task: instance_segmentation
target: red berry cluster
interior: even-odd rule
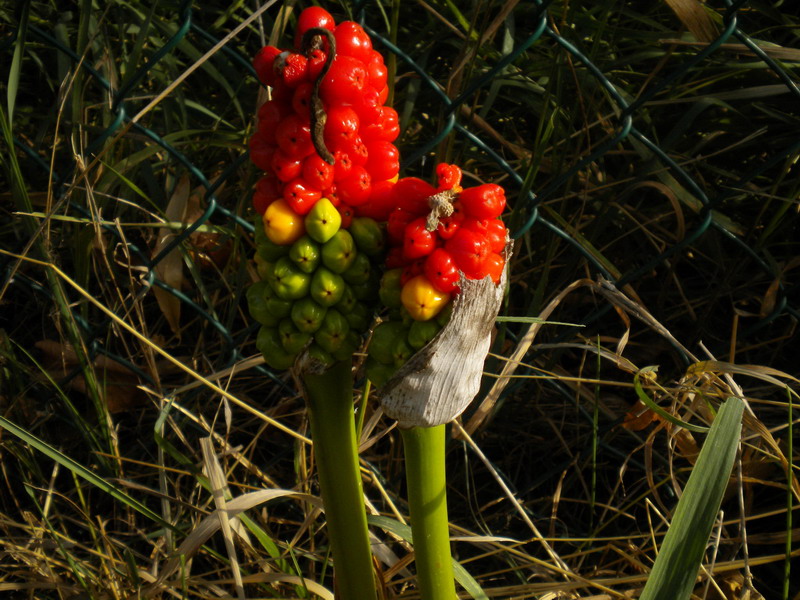
[[[370,37],[359,24],[351,21],[336,23],[331,15],[321,7],[309,7],[299,15],[294,51],[283,51],[271,46],[264,47],[255,57],[254,66],[261,82],[273,88],[271,99],[262,105],[258,114],[258,131],[249,141],[251,161],[267,174],[258,182],[253,198],[254,209],[261,215],[274,200],[283,199],[297,215],[306,215],[320,198],[328,198],[342,215],[342,226],[347,228],[353,214],[386,219],[369,200],[376,192],[381,196],[390,188],[399,171],[399,151],[393,143],[399,134],[398,117],[395,110],[384,105],[388,95],[387,71],[381,54],[372,48]],[[317,89],[326,115],[323,137],[325,146],[333,158],[332,165],[316,152],[312,137],[313,93]],[[328,64],[331,45],[326,36],[320,36],[318,43],[308,48],[301,48],[304,33],[315,27],[331,31],[335,47],[333,60]]]
[[[439,164],[437,168],[437,188],[419,178],[402,178],[393,187],[389,194],[391,204],[395,207],[389,215],[387,225],[389,248],[386,264],[388,269],[402,269],[400,283],[403,288],[412,282],[419,282],[418,276],[424,276],[435,290],[446,295],[458,292],[459,270],[468,278],[478,280],[489,275],[495,283],[499,282],[505,263],[503,254],[508,238],[507,230],[500,217],[506,205],[504,189],[496,184],[485,184],[471,188],[461,189],[461,170],[457,165]],[[446,211],[439,210],[438,222],[433,229],[428,217],[437,200],[450,205]],[[422,321],[408,305],[404,302],[412,317]],[[453,212],[446,216],[451,206]]]

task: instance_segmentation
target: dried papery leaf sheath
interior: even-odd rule
[[[484,361],[490,347],[492,330],[505,292],[506,272],[497,286],[489,277],[479,280],[468,280],[461,274],[459,285],[462,292],[454,299],[453,311],[448,323],[431,342],[420,350],[388,380],[382,389],[381,402],[384,412],[390,417],[396,419],[400,428],[437,426],[449,422],[463,412],[479,390]],[[506,258],[510,257],[513,244],[509,243],[506,249]]]

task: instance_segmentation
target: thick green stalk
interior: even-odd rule
[[[353,401],[353,382],[350,362],[336,364],[319,376],[305,372],[301,375],[310,417],[312,437],[334,566],[336,597],[345,600],[376,600],[376,592],[356,443]]]
[[[422,600],[454,600],[456,596],[450,544],[446,497],[445,452],[445,424],[428,428],[416,427],[402,430],[405,456],[406,474],[418,585]]]

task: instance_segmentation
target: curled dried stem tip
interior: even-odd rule
[[[428,204],[431,209],[426,219],[426,229],[431,232],[435,231],[438,227],[440,218],[449,216],[453,214],[454,210],[452,203],[457,194],[454,190],[445,190],[433,195],[428,198]]]
[[[336,43],[332,32],[323,28],[312,28],[304,33],[302,40],[302,49],[308,56],[314,50],[322,49],[322,37],[326,38],[328,42],[328,50],[325,63],[318,77],[314,82],[311,94],[311,112],[310,116],[312,141],[317,154],[329,164],[333,165],[335,161],[333,154],[328,150],[324,140],[324,130],[327,118],[323,103],[320,97],[320,86],[330,67],[336,55]]]

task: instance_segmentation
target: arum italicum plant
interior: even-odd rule
[[[255,231],[257,269],[261,278],[247,292],[251,315],[261,323],[256,345],[273,369],[290,369],[306,399],[333,560],[337,595],[348,600],[376,597],[358,460],[354,419],[352,360],[382,300],[388,308],[387,320],[373,331],[367,375],[381,386],[384,411],[399,422],[406,446],[409,499],[420,591],[425,599],[455,598],[445,495],[444,460],[444,424],[462,412],[477,391],[491,328],[500,303],[508,234],[499,217],[505,206],[504,190],[490,184],[462,191],[460,169],[450,164],[437,167],[438,188],[414,177],[398,180],[399,153],[392,143],[398,135],[397,112],[383,104],[388,96],[386,67],[362,28],[353,22],[336,23],[327,11],[313,6],[299,14],[294,52],[265,46],[253,61],[261,82],[272,88],[272,97],[258,111],[258,132],[250,139],[250,159],[265,173],[256,186],[252,203],[259,217]],[[392,247],[385,253],[386,237]]]
[[[262,83],[271,87],[271,98],[258,110],[258,130],[250,141],[250,160],[265,173],[253,194],[253,206],[259,216],[255,229],[257,271],[262,279],[251,286],[247,294],[251,314],[261,325],[256,344],[270,367],[277,370],[290,369],[306,400],[334,570],[337,597],[355,600],[375,600],[376,592],[358,459],[354,417],[352,359],[370,325],[377,284],[376,268],[384,243],[378,223],[365,214],[355,219],[355,209],[368,203],[375,182],[393,183],[399,170],[397,149],[392,144],[398,133],[396,112],[383,105],[388,95],[387,72],[381,55],[372,49],[370,39],[357,23],[346,21],[337,24],[326,10],[314,6],[300,13],[293,52],[267,46],[258,53],[253,64]]]

